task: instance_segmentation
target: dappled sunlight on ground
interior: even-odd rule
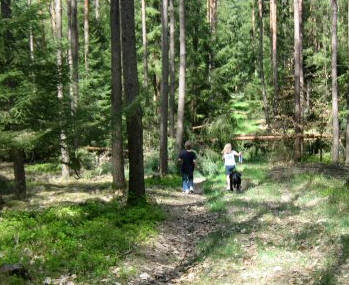
[[[195,193],[188,195],[181,192],[181,178],[172,174],[163,178],[155,176],[146,178],[148,200],[161,208],[167,218],[157,226],[157,233],[124,251],[120,262],[110,268],[108,277],[104,278],[105,282],[116,280],[122,284],[285,284],[346,284],[349,277],[349,196],[343,177],[346,170],[330,166],[320,165],[278,165],[273,167],[265,162],[256,164],[245,164],[239,167],[244,181],[249,181],[241,194],[233,193],[225,190],[225,177],[223,173],[205,180],[201,177],[195,180]],[[108,206],[117,195],[111,190],[111,177],[107,175],[76,180],[62,181],[54,175],[48,178],[42,174],[36,177],[32,173],[28,175],[28,202],[10,201],[6,206],[11,209],[38,208],[46,209],[58,205],[83,205],[92,201],[100,201]]]

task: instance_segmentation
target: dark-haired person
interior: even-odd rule
[[[186,194],[193,192],[194,188],[193,179],[193,174],[197,157],[195,153],[192,149],[191,143],[187,140],[185,143],[185,149],[181,151],[179,155],[178,160],[181,161],[181,170],[183,186],[183,192]]]

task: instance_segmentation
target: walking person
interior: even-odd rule
[[[222,153],[222,159],[224,160],[226,179],[227,185],[226,189],[229,190],[230,190],[230,174],[235,170],[236,166],[235,156],[239,156],[241,158],[242,153],[240,151],[239,153],[234,150],[232,150],[232,145],[229,143],[225,145],[223,150]]]
[[[191,142],[187,141],[185,143],[185,149],[181,151],[178,157],[178,160],[181,161],[181,170],[183,189],[183,193],[187,194],[193,192],[194,188],[193,178],[193,174],[196,162],[197,157],[195,153],[192,149],[192,147]]]

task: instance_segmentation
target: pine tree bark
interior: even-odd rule
[[[295,82],[295,131],[296,135],[295,144],[295,152],[294,157],[295,161],[301,161],[301,137],[302,133],[301,124],[301,111],[300,88],[300,66],[301,62],[300,57],[300,29],[299,6],[299,0],[294,0],[294,50],[295,72],[295,78],[294,76]]]
[[[185,0],[179,0],[179,9],[180,43],[180,58],[179,75],[178,104],[177,119],[176,142],[176,147],[178,152],[182,148],[184,128],[184,117],[185,103],[186,81],[186,40],[185,17]]]
[[[63,95],[62,72],[62,4],[61,0],[55,0],[55,36],[57,43],[57,51],[56,55],[57,61],[58,77],[57,92],[57,96],[62,103],[63,99]],[[62,167],[62,178],[67,179],[70,174],[69,163],[70,159],[66,139],[67,141],[66,135],[63,129],[61,129],[60,138],[61,157]]]
[[[332,116],[333,128],[332,157],[332,161],[337,164],[339,160],[339,132],[338,109],[338,90],[337,67],[337,12],[338,8],[337,4],[337,0],[331,0],[332,12],[332,38],[331,42],[332,50]]]
[[[26,181],[24,163],[24,159],[25,155],[23,150],[15,149],[11,151],[11,154],[14,165],[15,188],[15,194],[17,199],[25,199],[26,197]]]
[[[264,70],[264,62],[263,64],[264,58],[264,53],[263,49],[264,43],[264,33],[263,12],[263,5],[262,0],[258,0],[258,8],[259,14],[258,12],[259,18],[258,16],[259,24],[259,73],[262,86],[262,92],[264,111],[266,123],[269,127],[270,124],[269,115],[268,101],[267,98],[265,81]]]
[[[346,139],[345,158],[345,165],[348,166],[349,166],[349,79],[348,77],[347,86],[347,92],[346,96],[347,110],[348,113],[346,119]],[[347,7],[348,19],[347,26],[347,59],[349,62],[349,2],[348,0]]]
[[[168,34],[168,0],[162,0],[161,20],[162,28],[162,74],[161,89],[160,112],[160,175],[163,176],[167,174],[168,170],[168,135],[167,131],[168,123],[168,92],[169,62],[169,57]]]
[[[88,64],[89,46],[89,0],[84,0],[84,57],[85,69],[87,73],[88,71]]]
[[[125,181],[124,169],[123,148],[122,123],[122,83],[121,76],[122,72],[121,63],[121,37],[120,6],[119,0],[111,0],[110,18],[111,20],[111,46],[112,60],[111,64],[112,76],[112,92],[111,96],[112,108],[112,167],[113,185],[114,189],[124,189],[126,184]]]
[[[273,78],[274,96],[273,105],[273,109],[274,117],[278,112],[277,108],[278,98],[278,71],[277,50],[277,0],[270,0],[271,27],[272,41],[272,60]]]
[[[143,51],[143,60],[144,80],[144,87],[147,88],[148,86],[148,57],[147,38],[146,18],[146,0],[142,0],[142,31]],[[147,100],[149,99],[148,97]]]
[[[169,6],[170,28],[170,37],[169,58],[170,56],[169,62],[170,66],[169,70],[170,74],[170,87],[169,108],[169,112],[170,136],[175,139],[175,83],[176,80],[175,75],[175,23],[174,4],[174,0],[169,0]]]
[[[143,143],[142,109],[138,101],[139,91],[139,86],[137,70],[137,59],[136,48],[135,29],[134,6],[134,0],[121,0],[121,12],[122,34],[122,49],[123,77],[124,81],[126,102],[128,106],[133,106],[128,111],[126,115],[128,143],[129,168],[129,193],[128,202],[132,204],[137,200],[144,197],[145,193],[144,174]]]

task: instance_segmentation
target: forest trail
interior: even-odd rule
[[[333,211],[329,197],[324,196],[320,192],[343,183],[343,168],[336,171],[330,167],[310,164],[307,166],[282,166],[271,168],[265,165],[244,166],[243,172],[246,179],[253,180],[256,185],[240,195],[224,191],[224,177],[220,176],[205,182],[205,195],[185,195],[172,189],[154,189],[149,192],[170,216],[161,226],[159,238],[150,245],[148,249],[139,253],[147,262],[142,270],[148,274],[139,275],[145,279],[137,278],[127,284],[283,284],[348,284],[349,272],[349,244],[348,215],[342,215]],[[135,262],[134,256],[128,257]]]
[[[161,208],[165,214],[165,219],[157,224],[157,232],[147,238],[131,244],[128,250],[122,252],[120,259],[109,271],[108,277],[102,279],[101,284],[246,284],[348,284],[349,276],[349,200],[345,184],[346,178],[346,168],[318,164],[286,165],[273,165],[266,163],[251,163],[239,165],[244,181],[250,184],[241,195],[225,191],[224,175],[220,174],[215,177],[196,179],[195,194],[186,195],[181,192],[179,177],[170,176],[164,180],[155,178],[147,187],[148,199]],[[54,177],[48,180],[45,174],[28,174],[30,194],[27,203],[11,201],[9,208],[49,209],[53,206],[62,205],[67,209],[74,204],[83,205],[90,200],[102,201],[101,209],[109,206],[114,196],[110,189],[110,176],[85,178],[64,183]],[[9,174],[5,165],[2,169],[3,176]],[[53,271],[45,276],[55,276]],[[60,285],[62,278],[55,279]]]

